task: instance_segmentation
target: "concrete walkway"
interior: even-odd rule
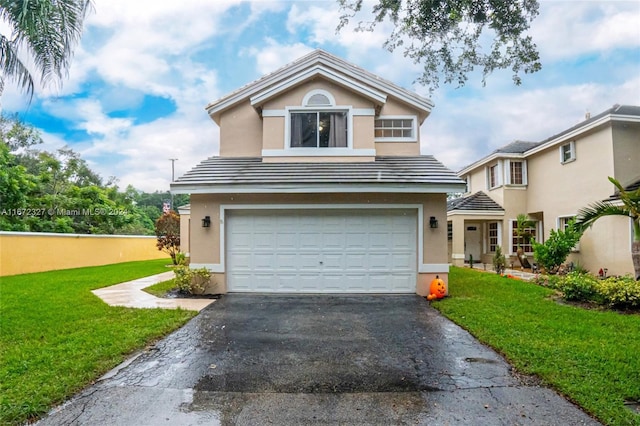
[[[103,288],[91,291],[92,293],[101,298],[103,301],[112,306],[121,306],[135,308],[154,308],[175,309],[179,308],[189,310],[200,311],[215,301],[214,299],[193,299],[179,298],[169,299],[159,298],[141,290],[162,281],[166,281],[174,277],[174,272],[165,272],[159,274]]]

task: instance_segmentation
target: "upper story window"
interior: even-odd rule
[[[294,148],[347,148],[349,144],[349,113],[347,109],[337,107],[334,97],[327,91],[318,89],[308,92],[303,99],[301,108],[289,109],[289,147]]]
[[[348,147],[348,115],[347,111],[306,111],[304,112],[291,112],[291,148],[297,148],[304,147],[309,148]]]
[[[465,193],[470,193],[471,191],[471,177],[468,175],[464,178],[465,182]]]
[[[381,116],[375,119],[374,130],[375,140],[382,142],[387,141],[391,142],[395,141],[404,142],[413,142],[417,141],[416,116]]]
[[[489,167],[487,173],[488,173],[487,178],[488,188],[491,189],[498,187],[500,185],[499,180],[499,166],[500,165],[496,164],[494,165]]]
[[[522,160],[507,160],[506,172],[507,180],[507,184],[512,185],[527,185],[527,176],[526,161]]]
[[[575,141],[570,142],[560,146],[560,160],[562,164],[570,162],[575,160],[576,158]]]

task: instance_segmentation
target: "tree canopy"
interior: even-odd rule
[[[154,235],[154,222],[162,215],[163,203],[172,197],[168,192],[145,193],[129,185],[123,192],[117,187],[115,177],[105,182],[78,154],[68,147],[52,152],[36,149],[41,140],[37,130],[21,122],[17,116],[0,116],[0,230],[17,231],[106,234],[129,234]],[[189,203],[187,195],[174,195],[176,206]]]
[[[383,46],[391,51],[402,47],[404,55],[423,65],[423,73],[417,80],[432,90],[438,88],[442,77],[444,83],[455,83],[459,86],[464,86],[468,79],[468,74],[477,69],[482,70],[482,84],[486,83],[487,76],[496,70],[511,69],[513,82],[518,86],[522,81],[522,73],[532,73],[541,69],[538,50],[531,37],[527,35],[531,23],[538,14],[538,0],[378,0],[374,6],[372,20],[358,22],[358,31],[373,31],[377,25],[387,20],[393,24],[394,28]],[[338,29],[340,30],[363,9],[363,0],[338,0],[342,13]]]

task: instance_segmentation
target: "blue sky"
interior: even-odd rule
[[[7,85],[1,101],[3,110],[18,113],[42,131],[46,150],[66,146],[76,149],[104,179],[114,175],[122,188],[129,184],[146,191],[166,190],[171,177],[171,158],[179,158],[175,165],[177,177],[218,151],[219,130],[203,109],[206,104],[319,47],[435,101],[435,109],[421,127],[421,147],[423,154],[431,154],[455,171],[513,140],[540,141],[582,121],[586,113],[597,114],[617,103],[640,105],[640,1],[541,1],[540,14],[529,31],[540,50],[543,70],[525,77],[521,86],[512,85],[510,72],[493,73],[483,88],[479,74],[473,74],[465,88],[443,85],[430,96],[428,90],[413,83],[420,74],[420,67],[404,57],[401,51],[390,53],[381,46],[392,28],[388,24],[380,25],[374,33],[357,33],[349,26],[336,35],[340,12],[335,1],[205,1],[95,0],[95,12],[88,18],[82,42],[76,52],[68,80],[61,86],[38,90],[29,107],[18,90]]]

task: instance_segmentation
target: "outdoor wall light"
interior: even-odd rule
[[[205,216],[202,220],[202,227],[205,228],[209,228],[211,223],[211,221],[210,216]]]
[[[430,219],[429,224],[432,229],[438,228],[438,220],[434,217],[436,216],[431,216]]]

